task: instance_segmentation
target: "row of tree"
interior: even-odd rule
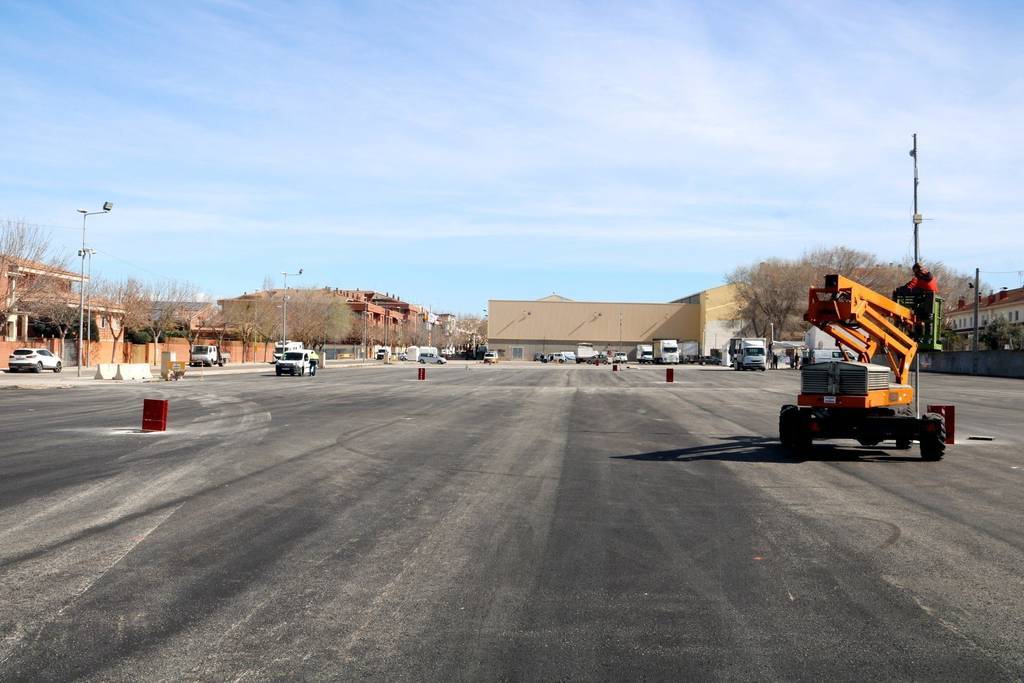
[[[889,294],[911,278],[911,264],[886,262],[869,253],[842,247],[810,250],[797,259],[771,258],[752,265],[738,267],[727,276],[728,283],[735,285],[740,318],[747,323],[741,333],[767,337],[773,327],[776,340],[801,338],[809,325],[801,318],[806,310],[809,286],[822,286],[826,274],[838,273],[883,294]],[[974,278],[938,262],[925,264],[937,279],[947,310],[954,309],[960,299],[970,299],[974,294],[970,284]],[[964,341],[949,329],[945,338],[951,349],[962,348]]]
[[[202,335],[211,335],[222,344],[228,337],[250,344],[273,342],[280,338],[283,323],[281,298],[265,298],[238,302],[224,310],[215,305],[198,301],[198,289],[193,283],[169,279],[148,282],[137,278],[113,279],[95,278],[86,284],[87,306],[113,338],[111,361],[116,360],[118,347],[126,341],[162,343],[169,336],[185,337],[191,345]],[[0,277],[15,273],[8,281],[0,281],[0,321],[15,313],[29,314],[33,329],[63,340],[77,338],[79,322],[79,291],[69,286],[68,257],[55,254],[49,233],[25,221],[5,220],[0,223]],[[287,337],[303,342],[308,348],[321,348],[328,343],[345,341],[353,331],[352,313],[344,300],[324,289],[313,288],[289,291]],[[39,263],[52,271],[50,275],[37,273]]]

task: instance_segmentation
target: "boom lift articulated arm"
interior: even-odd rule
[[[885,353],[898,384],[908,384],[911,366],[919,345],[903,328],[912,329],[916,318],[911,310],[872,290],[840,275],[827,275],[824,288],[810,288],[808,307],[804,319],[826,332],[844,346],[857,353],[861,362],[868,362],[880,351]]]
[[[780,443],[798,453],[807,453],[813,441],[829,439],[856,439],[862,446],[873,447],[884,441],[894,441],[897,449],[909,448],[913,440],[918,440],[923,460],[940,460],[945,452],[946,430],[944,416],[933,412],[919,417],[909,413],[908,407],[914,400],[915,388],[908,386],[911,365],[919,349],[942,350],[935,338],[941,322],[942,300],[930,292],[926,294],[897,290],[894,294],[895,301],[840,275],[826,275],[824,287],[810,289],[806,320],[826,332],[842,346],[856,352],[859,362],[835,361],[806,364],[801,371],[801,390],[796,405],[782,405],[779,418]],[[882,366],[872,364],[871,359],[880,352],[885,352],[889,366],[898,384],[890,383],[889,372]]]

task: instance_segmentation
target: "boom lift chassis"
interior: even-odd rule
[[[837,343],[857,354],[859,363],[835,362],[806,365],[801,369],[802,390],[795,405],[784,405],[780,411],[779,426],[781,444],[797,452],[807,452],[814,440],[851,438],[866,446],[874,446],[888,440],[894,441],[897,449],[909,449],[913,440],[919,440],[922,460],[941,460],[945,451],[946,430],[943,416],[931,413],[918,417],[913,413],[914,389],[909,384],[910,369],[918,349],[941,350],[938,334],[941,327],[941,299],[929,292],[898,292],[895,301],[840,275],[826,275],[824,287],[810,289],[805,319],[833,337]],[[871,359],[880,354],[886,357],[889,367],[871,365]],[[890,370],[896,383],[888,382]]]

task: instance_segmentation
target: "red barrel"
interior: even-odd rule
[[[418,371],[418,380],[425,380],[426,378],[426,368],[419,368]]]
[[[946,430],[946,437],[945,444],[952,445],[956,442],[954,441],[955,433],[955,406],[951,405],[927,405],[927,412],[932,413],[936,413],[942,415],[944,419]]]
[[[666,368],[666,382],[670,383],[674,382],[674,368]]]
[[[613,372],[617,372],[618,370],[618,365],[616,364],[612,364],[612,370]]]
[[[169,401],[165,400],[148,399],[144,399],[142,426],[142,431],[166,431]]]

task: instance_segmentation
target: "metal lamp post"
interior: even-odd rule
[[[108,213],[112,210],[113,205],[110,201],[103,203],[101,211],[90,212],[85,209],[78,209],[77,212],[81,214],[83,218],[82,231],[82,247],[79,253],[81,259],[80,304],[79,328],[77,344],[78,348],[77,377],[81,377],[81,372],[83,360],[83,345],[85,310],[85,259],[88,251],[85,246],[86,226],[86,218],[90,215],[94,215]]]
[[[283,299],[283,304],[282,309],[283,313],[282,326],[282,354],[284,351],[287,340],[286,325],[287,327],[287,312],[288,290],[287,278],[290,276],[301,276],[303,272],[303,268],[300,268],[297,273],[292,273],[282,272],[284,279],[284,285],[285,293]]]
[[[91,332],[93,317],[90,298],[87,304],[87,319],[89,323],[85,330],[87,343],[86,346],[87,352],[85,356],[86,365],[88,364],[91,353]],[[86,282],[91,282],[91,256],[96,253],[96,249],[86,248],[87,266],[87,277]],[[83,286],[86,286],[83,282]]]

